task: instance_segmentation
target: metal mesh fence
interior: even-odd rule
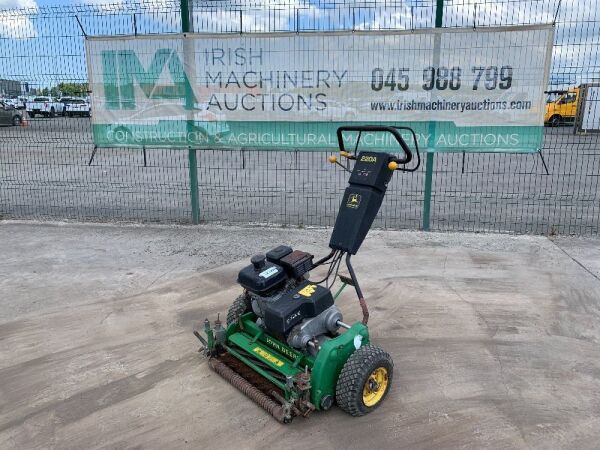
[[[89,117],[36,117],[28,119],[28,127],[0,127],[0,214],[2,218],[67,219],[99,221],[191,222],[187,151],[170,149],[93,149]],[[450,153],[436,155],[434,164],[431,230],[506,231],[529,233],[597,234],[600,209],[598,182],[600,175],[598,135],[576,135],[571,125],[545,129],[543,154],[550,174],[546,174],[539,155]],[[333,225],[347,176],[326,163],[326,153],[212,150],[198,150],[200,218],[207,221],[250,222],[296,225]],[[180,3],[166,0],[0,11],[0,93],[8,98],[12,80],[37,93],[53,94],[52,88],[64,83],[75,85],[87,83],[84,47],[85,36],[178,33],[181,28]],[[415,29],[434,27],[436,2],[431,0],[395,1],[327,1],[277,0],[197,1],[192,2],[191,20],[194,31],[233,33],[346,30]],[[549,89],[561,89],[599,80],[600,16],[593,4],[555,0],[444,1],[444,27],[483,27],[556,22],[556,32]],[[375,225],[388,228],[420,228],[423,221],[424,167],[419,172],[394,177]]]

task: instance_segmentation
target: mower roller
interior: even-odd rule
[[[240,270],[237,281],[244,291],[229,307],[225,327],[218,317],[212,325],[207,318],[204,322],[204,336],[197,331],[193,333],[202,343],[209,367],[250,398],[280,422],[288,423],[296,416],[308,416],[313,410],[328,410],[334,404],[353,416],[362,416],[378,407],[389,392],[393,377],[393,362],[389,354],[371,343],[367,323],[369,316],[367,305],[351,263],[351,256],[356,254],[367,234],[379,210],[389,182],[395,170],[411,172],[419,168],[420,158],[416,137],[411,128],[367,125],[339,127],[337,131],[341,157],[355,163],[351,171],[333,154],[328,161],[350,172],[349,184],[344,193],[329,244],[330,254],[314,262],[312,254],[283,245],[251,258],[251,264]],[[391,133],[402,152],[402,157],[379,151],[358,151],[363,133],[383,133]],[[354,288],[362,311],[362,321],[346,324],[336,300],[348,284]],[[358,133],[354,152],[347,152],[344,145],[344,132]],[[412,167],[406,167],[413,159],[413,153],[399,131],[404,130],[412,135],[417,158]],[[322,266],[328,269],[324,278],[315,281],[309,279],[309,272]],[[343,259],[349,275],[338,274]],[[334,295],[331,290],[338,277],[341,283]]]

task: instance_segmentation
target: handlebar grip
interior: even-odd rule
[[[402,137],[397,128],[391,126],[375,125],[351,125],[349,126],[343,126],[338,128],[337,131],[338,142],[341,152],[346,152],[343,140],[343,131],[358,131],[360,140],[360,133],[365,132],[388,132],[392,134],[404,152],[404,158],[397,158],[397,164],[408,164],[413,158],[412,152]]]

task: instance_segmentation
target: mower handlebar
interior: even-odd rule
[[[337,128],[337,135],[340,152],[344,154],[349,154],[345,148],[343,138],[343,132],[348,131],[359,131],[356,148],[358,146],[362,132],[388,132],[392,134],[404,152],[404,157],[400,158],[395,158],[395,162],[399,164],[407,164],[412,160],[413,156],[412,152],[402,137],[399,131],[401,129],[409,129],[412,133],[412,129],[405,127],[400,127],[377,125],[350,125]]]

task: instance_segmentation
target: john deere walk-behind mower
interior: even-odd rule
[[[251,258],[251,264],[241,270],[237,280],[244,290],[229,308],[225,328],[217,317],[213,327],[207,318],[204,324],[205,337],[195,331],[196,337],[203,343],[210,367],[281,422],[290,422],[295,415],[307,416],[312,410],[328,410],[334,403],[353,416],[361,416],[378,407],[389,392],[393,376],[393,361],[388,353],[371,344],[367,327],[368,309],[351,263],[351,256],[357,253],[377,214],[394,170],[411,171],[417,170],[420,160],[415,133],[410,128],[379,126],[348,126],[337,129],[341,156],[355,161],[329,243],[331,253],[314,263],[312,254],[283,245]],[[362,133],[392,133],[404,155],[397,157],[388,153],[368,151],[357,152]],[[350,325],[345,323],[336,299],[347,285],[354,287],[363,313],[362,321]],[[354,153],[345,152],[343,132],[359,133]],[[412,135],[417,158],[411,169],[407,167],[414,155],[401,136],[402,128]],[[341,285],[334,295],[330,289],[336,280],[341,262],[344,257],[349,275],[339,275]],[[309,272],[322,266],[326,268],[326,276],[316,281],[309,279]],[[329,161],[349,170],[331,155]]]

